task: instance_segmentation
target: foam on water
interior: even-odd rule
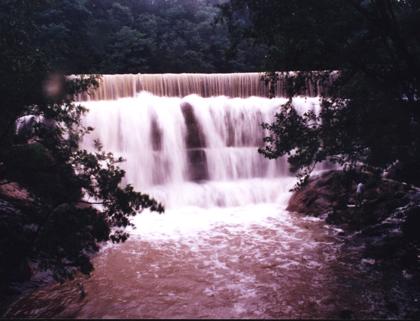
[[[272,202],[284,191],[283,185],[290,188],[287,160],[283,158],[276,161],[271,161],[258,154],[257,149],[262,143],[262,139],[267,133],[260,127],[261,123],[271,121],[277,109],[286,102],[285,98],[268,99],[259,97],[239,98],[217,97],[203,98],[196,95],[191,95],[183,98],[173,97],[158,97],[143,91],[135,97],[119,99],[114,101],[92,101],[82,103],[90,110],[85,119],[85,123],[95,128],[94,133],[86,137],[82,144],[82,148],[93,149],[93,140],[99,139],[107,150],[128,160],[122,164],[127,173],[127,181],[139,190],[151,193],[168,208],[178,208],[184,206],[212,207],[216,206],[223,207]],[[310,110],[319,111],[319,98],[295,97],[294,107],[301,113]]]

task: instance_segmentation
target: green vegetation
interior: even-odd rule
[[[321,114],[317,115],[310,113],[300,116],[291,107],[290,102],[278,113],[274,124],[263,124],[271,133],[265,138],[266,146],[259,151],[266,157],[273,158],[288,154],[289,161],[304,183],[316,163],[326,160],[351,165],[362,164],[382,169],[394,169],[394,178],[420,185],[420,173],[418,165],[420,161],[420,103],[419,99],[420,85],[420,39],[418,35],[420,20],[420,2],[415,0],[361,1],[357,0],[279,1],[233,0],[223,5],[224,15],[232,29],[238,29],[237,14],[249,21],[244,30],[235,32],[245,37],[250,37],[269,47],[266,68],[272,72],[280,70],[327,71],[340,70],[340,75],[326,97],[323,97]],[[290,96],[297,92],[301,83],[292,77]]]
[[[73,102],[74,95],[97,85],[97,78],[93,76],[68,79],[58,73],[60,67],[67,71],[82,63],[89,63],[90,54],[85,49],[88,28],[83,17],[89,16],[81,6],[86,2],[62,1],[13,1],[1,1],[0,8],[1,49],[0,64],[0,90],[2,115],[0,119],[0,285],[2,294],[11,282],[27,280],[31,275],[30,262],[35,262],[39,268],[52,270],[55,279],[62,280],[73,277],[76,272],[90,273],[93,267],[90,261],[91,254],[98,250],[98,242],[104,241],[121,242],[127,239],[126,227],[131,225],[129,218],[147,208],[153,211],[163,212],[163,207],[147,195],[137,192],[130,186],[121,183],[125,173],[117,165],[124,160],[104,151],[98,141],[95,154],[77,148],[80,139],[92,130],[81,125],[81,117],[87,110]],[[61,23],[54,23],[52,16],[59,15],[58,5],[66,16]],[[100,204],[100,208],[93,208],[91,203],[83,200],[83,193],[96,204]],[[27,123],[17,119],[25,115]],[[17,133],[15,127],[17,121],[21,125]]]
[[[69,74],[143,73],[182,72],[220,72],[257,71],[261,69],[261,62],[265,53],[264,46],[251,47],[250,40],[230,37],[226,25],[218,23],[219,17],[218,0],[100,0],[44,0],[29,4],[34,25],[39,31],[38,45],[49,55],[49,63],[58,71]],[[5,0],[3,4],[2,15],[9,16],[18,25],[28,23],[23,21],[25,14],[17,2]],[[12,35],[8,31],[12,26],[3,22],[5,33]],[[24,37],[32,37],[32,31]]]

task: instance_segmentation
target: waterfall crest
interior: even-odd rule
[[[132,74],[110,75],[103,75],[100,80],[100,85],[98,89],[92,91],[88,94],[79,95],[77,99],[81,101],[92,100],[113,100],[125,97],[133,97],[142,91],[146,91],[158,96],[175,97],[184,97],[192,94],[196,94],[202,97],[224,96],[245,98],[251,96],[268,97],[269,91],[262,78],[265,73],[193,74],[183,73],[185,74]],[[316,77],[312,78],[305,78],[305,84],[302,90],[299,94],[303,96],[314,97],[325,93],[330,83],[334,78],[336,73],[332,72],[326,80],[322,80]],[[286,97],[285,73],[280,73],[276,84],[275,93],[276,97]],[[289,72],[289,76],[297,73]]]

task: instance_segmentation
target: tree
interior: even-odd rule
[[[113,38],[113,40],[105,50],[109,53],[103,63],[107,66],[107,71],[111,73],[120,72],[128,73],[132,70],[139,72],[144,72],[148,71],[149,67],[147,64],[147,58],[143,57],[149,57],[152,55],[154,44],[150,42],[150,39],[147,39],[144,34],[136,30],[126,26],[124,26],[117,32]]]
[[[124,160],[103,151],[100,142],[96,143],[97,151],[92,153],[79,149],[79,140],[94,129],[81,125],[81,118],[87,109],[74,103],[74,96],[98,85],[97,76],[67,78],[59,72],[72,53],[65,41],[57,41],[76,30],[67,31],[65,27],[51,22],[51,16],[55,15],[55,9],[48,0],[31,1],[17,0],[5,0],[0,3],[1,30],[0,93],[3,97],[0,133],[0,183],[16,182],[31,192],[33,200],[30,206],[9,200],[4,200],[0,207],[0,285],[5,286],[13,279],[19,266],[30,260],[38,262],[41,268],[50,268],[57,279],[62,280],[71,277],[78,271],[89,274],[93,268],[89,255],[97,250],[100,241],[124,242],[128,236],[125,227],[132,225],[129,218],[146,209],[163,213],[163,206],[147,195],[135,191],[132,186],[121,183],[125,173],[117,165]],[[34,121],[24,137],[16,135],[15,124],[24,115],[32,115]],[[84,0],[71,5],[78,7],[84,5]],[[75,48],[75,52],[80,53],[79,48]],[[93,207],[96,203],[101,207]]]
[[[339,75],[326,96],[322,97],[322,110],[319,115],[307,114],[299,116],[290,107],[290,102],[278,113],[274,123],[262,125],[271,133],[265,140],[266,146],[259,151],[268,158],[275,158],[288,154],[292,168],[305,178],[316,163],[326,160],[352,165],[359,163],[384,169],[398,162],[400,170],[399,179],[420,184],[420,172],[415,164],[420,161],[419,144],[420,130],[419,125],[420,117],[419,112],[420,40],[416,35],[420,14],[418,1],[374,1],[345,0],[335,1],[239,1],[233,0],[223,5],[224,15],[232,27],[236,24],[235,13],[239,12],[249,21],[242,32],[242,37],[251,37],[271,47],[266,62],[267,69],[273,72],[280,70],[332,71],[339,70]],[[289,92],[290,97],[297,92],[301,84],[291,77],[292,88]]]

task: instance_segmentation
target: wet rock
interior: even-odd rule
[[[319,176],[310,178],[308,184],[298,191],[294,193],[290,199],[287,210],[300,213],[307,215],[319,216],[326,215],[326,222],[352,231],[361,230],[382,222],[387,218],[398,208],[407,204],[409,200],[408,194],[409,189],[406,185],[396,182],[388,180],[383,180],[376,175],[368,173],[352,173],[340,171],[330,171]],[[365,188],[364,199],[361,206],[355,206],[355,194],[356,186],[359,181],[365,182]]]
[[[83,284],[82,285],[79,281],[77,284],[77,285],[79,292],[79,297],[80,299],[84,299],[86,296],[86,292],[84,287]]]
[[[377,262],[376,261],[375,259],[364,258],[366,259],[362,259],[362,264],[373,265]]]
[[[370,241],[369,245],[365,251],[365,256],[371,257],[377,259],[389,259],[399,254],[402,249],[404,245],[400,237],[389,237],[385,234],[375,239],[369,239]]]
[[[158,151],[162,150],[162,132],[160,128],[159,129],[158,124],[155,118],[152,119],[151,127],[152,147],[154,151]]]
[[[300,190],[294,193],[289,201],[287,210],[291,211],[315,216],[319,216],[327,212],[331,212],[337,208],[345,208],[347,201],[344,196],[347,192],[348,188],[348,184],[339,184],[343,175],[336,171],[332,171],[322,175],[310,178],[309,183]]]
[[[206,147],[206,140],[202,130],[201,126],[197,120],[192,106],[188,103],[184,103],[181,107],[184,117],[187,129],[186,144],[187,148],[202,148]]]
[[[206,152],[202,149],[188,149],[187,152],[188,161],[189,177],[192,181],[197,181],[206,180],[209,178],[207,161]]]
[[[15,182],[11,182],[9,183],[0,185],[0,195],[2,199],[18,202],[22,205],[25,206],[31,206],[35,201],[33,197],[29,192],[29,191]]]

